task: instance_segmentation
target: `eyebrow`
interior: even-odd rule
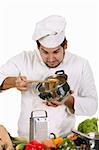
[[[61,49],[59,48],[58,48],[53,51],[57,51]],[[42,47],[41,48],[41,49],[45,51],[47,50]]]
[[[54,51],[56,51],[60,50],[60,48],[58,48]]]

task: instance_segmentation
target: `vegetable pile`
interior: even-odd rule
[[[89,143],[87,143],[87,141],[83,138],[74,133],[71,133],[69,136],[65,137],[58,137],[54,138],[46,139],[42,141],[32,140],[27,142],[23,140],[25,139],[21,137],[17,137],[12,140],[13,145],[15,149],[16,150],[76,150],[78,146],[80,150],[83,150],[83,148],[87,148],[89,150],[88,147],[89,149]],[[20,141],[17,141],[18,140]]]
[[[0,150],[77,150],[79,148],[80,150],[87,149],[89,150],[90,148],[90,144],[88,140],[82,136],[79,135],[75,133],[70,133],[68,136],[64,137],[56,137],[54,133],[50,133],[53,135],[53,138],[46,139],[42,141],[38,141],[33,139],[34,140],[29,141],[24,137],[19,136],[17,137],[13,137],[7,132],[6,128],[1,125],[0,128],[0,138],[1,136],[0,143]],[[82,122],[78,125],[78,131],[79,131],[86,134],[92,132],[98,132],[98,120],[97,118],[93,118],[91,119],[87,119]]]

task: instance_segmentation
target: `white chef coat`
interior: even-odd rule
[[[37,84],[33,84],[27,91],[21,92],[22,99],[21,104],[21,111],[18,124],[18,131],[19,135],[26,136],[30,135],[29,134],[29,119],[32,111],[35,110],[46,110],[48,114],[49,128],[49,133],[52,132],[58,135],[60,135],[68,133],[74,127],[75,121],[75,115],[92,115],[96,112],[97,108],[97,94],[94,82],[93,75],[88,62],[87,60],[71,53],[67,51],[66,52],[63,62],[57,67],[55,68],[48,68],[44,63],[40,55],[39,50],[35,50],[27,52],[25,51],[18,55],[12,58],[4,65],[0,68],[0,86],[6,77],[17,76],[21,75],[22,76],[26,76],[28,80],[37,80],[44,79],[50,75],[56,74],[54,73],[59,70],[64,70],[67,75],[68,75],[68,79],[67,81],[74,92],[75,104],[74,103],[75,113],[76,114],[71,115],[66,112],[66,106],[64,105],[59,106],[55,107],[47,106],[46,105],[42,103],[42,99],[40,99],[35,88]]]

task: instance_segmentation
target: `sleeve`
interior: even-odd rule
[[[14,76],[12,77],[17,76],[20,74],[20,69],[18,63],[20,60],[19,61],[20,57],[19,56],[15,56],[17,57],[14,57],[7,61],[6,64],[2,65],[0,68],[0,86],[1,86],[4,80],[8,77]]]
[[[77,115],[90,116],[96,113],[98,105],[98,100],[97,93],[94,80],[92,71],[88,62],[87,60],[86,62],[83,66],[83,68],[81,78],[80,84],[77,95],[74,95],[75,101],[74,107],[75,109],[75,114]]]

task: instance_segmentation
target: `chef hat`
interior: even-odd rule
[[[44,47],[53,48],[58,46],[64,41],[65,33],[65,29],[66,23],[64,18],[60,16],[55,15],[51,15],[37,23],[35,29],[33,36],[32,35],[33,40],[37,41],[38,40]]]

